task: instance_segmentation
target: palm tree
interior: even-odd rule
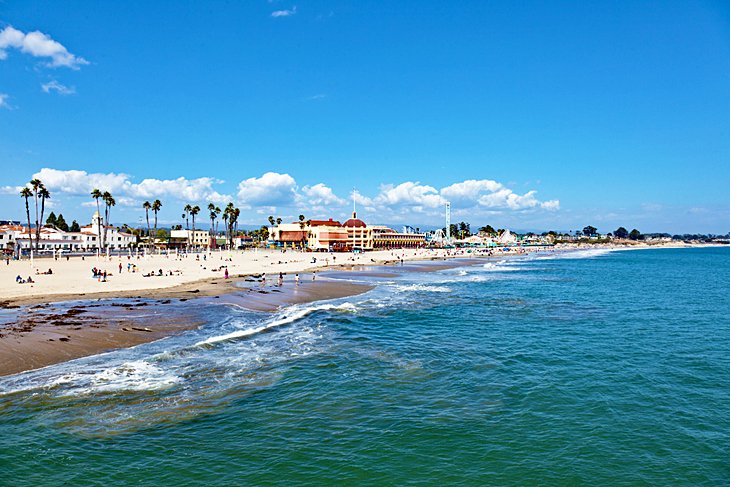
[[[299,218],[299,221],[300,229],[304,229],[306,224],[305,221],[305,216],[302,214],[300,214],[298,218]]]
[[[96,188],[92,190],[91,195],[92,199],[96,199],[97,210],[97,214],[100,215],[99,199],[102,198],[102,194],[100,190]],[[101,224],[99,224],[98,231],[99,244],[98,248],[101,249]]]
[[[109,225],[110,211],[112,206],[115,206],[115,200],[110,192],[106,191],[102,194],[102,198],[105,204],[104,230],[103,235],[103,240],[105,247],[107,244],[107,228]]]
[[[275,218],[273,216],[269,216],[268,219],[269,222],[272,227],[275,225]]]
[[[216,215],[216,219],[217,219],[218,215],[220,215],[222,212],[221,208],[216,206],[214,210],[214,211]],[[218,234],[218,222],[216,221],[215,224],[215,233]]]
[[[224,226],[226,230],[225,239],[228,240],[228,223],[229,211],[229,207],[225,207],[227,208],[222,212],[223,214]]]
[[[154,213],[154,221],[155,235],[157,238],[157,230],[158,216],[157,218],[158,213],[161,209],[162,205],[161,201],[157,198],[152,204],[151,208]]]
[[[186,222],[186,230],[189,230],[189,224],[188,215],[192,209],[191,205],[189,204],[187,204],[184,208],[184,214]]]
[[[33,247],[33,243],[31,235],[31,224],[30,217],[29,204],[28,199],[34,195],[28,187],[24,187],[20,192],[20,196],[25,199],[25,204],[28,224],[29,240],[30,248],[32,252]]]
[[[44,215],[45,205],[45,200],[51,198],[50,193],[45,186],[41,183],[38,193],[41,199],[41,206],[40,221],[42,224]],[[40,237],[40,228],[38,226],[36,236],[36,245],[38,246],[39,241]]]
[[[38,179],[33,179],[28,183],[31,185],[33,193],[35,204],[35,222],[36,244],[36,248],[38,248],[39,223],[38,193],[43,183]]]
[[[209,211],[209,215],[211,222],[210,228],[209,231],[209,235],[211,236],[213,235],[214,223],[215,219],[217,215],[215,213],[215,206],[213,203],[209,203],[207,207]]]
[[[281,219],[280,217],[276,219],[276,224],[279,225],[280,225],[282,221],[282,217]]]
[[[152,207],[152,206],[149,201],[145,201],[142,206],[145,210],[146,214],[146,219],[148,230],[148,246],[151,242],[150,226],[149,217],[149,211]]]
[[[196,215],[200,212],[200,208],[197,204],[190,209],[190,213],[192,217],[192,237],[194,240],[195,230],[195,219]]]

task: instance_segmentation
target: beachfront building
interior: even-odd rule
[[[13,253],[16,247],[18,238],[24,229],[20,224],[11,223],[0,225],[0,252],[8,254]]]
[[[211,238],[208,230],[171,230],[167,248],[187,248],[206,249],[210,247],[211,243]]]
[[[386,226],[368,225],[353,212],[352,217],[343,223],[332,219],[324,220],[312,220],[305,222],[295,222],[288,224],[281,224],[271,227],[269,232],[271,244],[279,247],[290,248],[308,249],[312,251],[363,251],[387,248],[416,248],[426,244],[426,236],[422,233],[400,233]]]
[[[306,228],[308,235],[307,247],[314,251],[330,250],[333,251],[347,251],[351,249],[348,239],[348,231],[341,223],[330,218],[329,220],[310,220],[310,225]]]
[[[36,235],[36,230],[21,226],[6,226],[0,227],[0,246],[4,249],[11,248],[15,250],[30,250],[32,241],[34,249],[40,251],[60,251],[77,252],[98,250],[99,230],[106,228],[106,245],[101,249],[118,250],[133,248],[136,244],[136,236],[122,231],[112,226],[101,227],[101,219],[97,211],[92,219],[92,224],[82,227],[80,232],[63,231],[53,226],[43,226],[40,231],[38,244],[35,243]]]
[[[352,218],[348,219],[343,225],[347,232],[348,246],[353,250],[371,250],[374,248],[373,233],[373,227],[368,225],[362,220],[357,218],[356,212],[353,211]]]
[[[422,233],[409,233],[397,232],[389,227],[381,226],[373,226],[373,249],[416,248],[426,245],[426,236]]]
[[[103,225],[103,219],[99,213],[95,211],[90,225],[82,226],[79,233],[83,236],[86,243],[86,250],[94,249],[98,247],[97,242],[101,230],[101,237],[104,241],[101,247],[103,249],[115,250],[128,249],[136,245],[137,239],[135,235],[128,233],[122,231],[116,227],[109,225]],[[64,232],[68,234],[74,232]]]

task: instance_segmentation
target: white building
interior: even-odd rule
[[[210,236],[208,230],[172,230],[170,233],[170,241],[175,243],[183,247],[188,246],[194,248],[208,248],[210,245]]]
[[[97,211],[92,218],[92,224],[82,227],[80,232],[67,232],[51,226],[45,226],[41,228],[39,242],[35,246],[36,230],[20,226],[0,226],[0,247],[7,249],[13,249],[17,247],[24,250],[30,248],[32,239],[35,250],[48,251],[91,251],[99,248],[99,229],[101,225],[101,219]],[[136,245],[136,236],[119,230],[112,226],[106,226],[106,245],[101,249],[117,250],[128,249]]]

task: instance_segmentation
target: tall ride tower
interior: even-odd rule
[[[447,243],[450,242],[451,238],[450,230],[451,222],[451,217],[450,202],[447,201],[445,204],[445,211],[446,233],[446,239]]]

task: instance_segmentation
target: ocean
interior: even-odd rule
[[[212,304],[203,309],[193,300],[178,305],[179,313],[203,315],[203,327],[152,343],[77,360],[0,379],[0,484],[13,485],[354,485],[728,485],[730,481],[730,248],[699,248],[623,251],[587,250],[489,262],[433,272],[406,272],[396,277],[362,277],[377,286],[365,295],[289,307],[272,314]]]

